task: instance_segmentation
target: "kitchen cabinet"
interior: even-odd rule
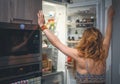
[[[10,14],[11,16],[10,12],[11,14],[10,10],[11,12],[10,7],[10,0],[0,0],[0,22],[9,22],[10,18]]]
[[[37,12],[41,9],[42,1],[40,0],[0,0],[0,11],[4,11],[0,13],[0,21],[3,22],[11,22],[9,21],[14,22],[18,22],[31,23],[36,24],[37,22]]]
[[[25,20],[32,21],[32,23],[37,23],[37,13],[41,8],[42,3],[41,0],[11,0],[11,2],[12,8],[11,6],[12,11],[13,15],[12,13],[12,18],[16,18]]]

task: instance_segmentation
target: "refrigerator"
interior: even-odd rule
[[[98,28],[104,35],[104,3],[105,5],[104,0],[78,0],[80,1],[73,3],[75,2],[70,3],[64,2],[50,1],[44,0],[42,6],[43,4],[42,8],[48,28],[59,38],[62,43],[70,47],[74,47],[82,36],[83,33],[85,29],[89,28],[94,27]],[[61,71],[64,72],[64,83],[67,84],[76,84],[75,77],[73,73],[73,69],[74,63],[73,59],[70,58],[61,53],[60,51],[52,46],[46,38],[47,37],[43,36],[43,40],[46,40],[46,44],[44,43],[46,45],[46,49],[49,51],[46,51],[43,48],[43,52],[45,51],[45,53],[50,51],[52,53],[50,54],[49,52],[48,58],[52,61],[52,65],[55,69],[56,73],[57,72]],[[50,49],[51,48],[53,49]]]

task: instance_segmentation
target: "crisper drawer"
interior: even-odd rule
[[[41,84],[64,84],[64,77],[63,72],[56,72],[42,76]]]

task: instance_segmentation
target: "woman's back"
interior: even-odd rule
[[[76,61],[76,70],[77,68],[76,72],[77,70],[76,76],[77,84],[84,84],[82,83],[87,84],[104,84],[105,82],[105,62],[102,63],[98,62],[93,61],[95,60],[89,59],[79,59],[79,61],[82,60],[82,63]]]
[[[95,61],[92,59],[86,58],[88,59],[80,58],[79,58],[77,62],[76,60],[76,69],[79,73],[83,74],[87,74],[87,73],[99,75],[104,73],[105,71],[106,66],[105,68],[106,65],[106,62],[104,61],[100,62],[102,61],[98,62],[100,61]]]

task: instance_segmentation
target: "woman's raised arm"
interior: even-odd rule
[[[44,23],[45,22],[43,12],[41,11],[39,11],[37,15],[38,15],[38,24],[43,32],[44,32],[46,36],[53,46],[54,46],[67,56],[71,56],[73,59],[77,59],[78,53],[78,51],[76,49],[72,48],[69,47],[65,45],[59,40],[57,36],[56,36],[48,29],[47,28]]]
[[[115,13],[113,7],[111,5],[108,10],[107,19],[107,26],[105,34],[105,37],[103,43],[105,50],[106,56],[108,56],[108,54],[110,43],[111,38],[112,34],[112,25],[114,13]]]

